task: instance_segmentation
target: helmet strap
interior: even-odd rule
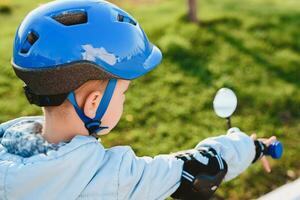
[[[114,92],[117,83],[117,79],[110,79],[107,85],[100,103],[97,109],[95,117],[92,119],[86,116],[83,111],[79,106],[77,102],[75,97],[75,93],[72,91],[67,97],[73,106],[76,112],[80,118],[84,123],[86,128],[89,132],[90,135],[97,135],[100,131],[104,129],[108,129],[110,127],[107,127],[101,126],[101,120],[105,113],[108,107]]]

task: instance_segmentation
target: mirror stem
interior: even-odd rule
[[[231,118],[229,117],[227,119],[226,117],[227,120],[227,124],[229,130],[232,126],[231,125]]]

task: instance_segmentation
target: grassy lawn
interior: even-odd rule
[[[190,24],[185,21],[185,1],[177,0],[136,1],[132,0],[126,3],[120,0],[115,0],[116,3],[130,10],[148,34],[150,39],[161,48],[164,54],[164,60],[160,67],[148,75],[138,80],[133,81],[127,94],[126,106],[123,117],[117,128],[110,135],[103,137],[103,143],[108,147],[115,145],[131,145],[138,155],[155,155],[159,153],[167,153],[194,147],[199,141],[207,137],[215,136],[226,132],[226,122],[216,117],[212,109],[212,100],[215,93],[218,89],[225,86],[234,89],[239,99],[238,111],[233,118],[233,124],[249,134],[255,132],[260,136],[270,136],[274,134],[285,144],[285,154],[283,159],[279,161],[272,161],[273,171],[269,176],[263,172],[262,167],[258,164],[251,166],[249,170],[236,179],[223,185],[214,199],[253,199],[279,186],[300,176],[300,88],[300,72],[299,68],[300,58],[300,2],[296,0],[247,0],[243,1],[235,0],[202,0],[199,15],[203,21],[200,25]],[[0,15],[1,30],[0,35],[0,122],[24,115],[34,115],[41,114],[40,109],[28,104],[22,92],[22,82],[17,80],[10,66],[13,38],[17,26],[28,11],[45,1],[39,0],[12,0],[4,2],[11,7]]]

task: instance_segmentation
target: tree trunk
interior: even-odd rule
[[[197,17],[197,0],[188,0],[189,13],[188,14],[189,21],[193,22],[197,22],[199,21]]]

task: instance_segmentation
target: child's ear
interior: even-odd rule
[[[84,107],[83,109],[86,116],[92,119],[95,117],[97,109],[100,103],[102,97],[102,93],[99,91],[94,91],[89,94],[84,103]]]

